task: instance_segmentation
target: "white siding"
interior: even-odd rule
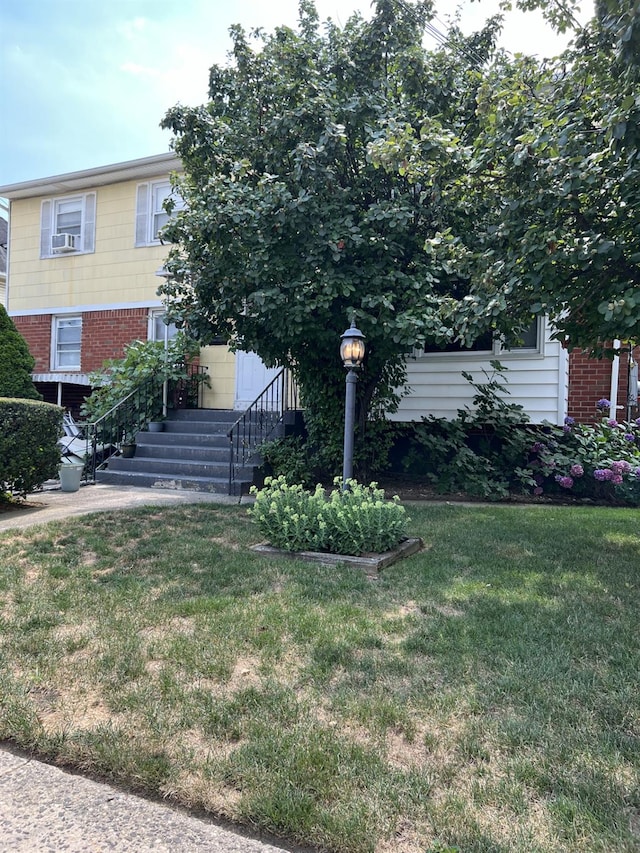
[[[508,369],[503,375],[510,393],[506,397],[506,401],[521,404],[534,424],[545,420],[560,425],[567,411],[568,355],[559,342],[549,340],[547,328],[541,353],[504,351],[499,356],[481,353],[430,353],[407,361],[409,393],[401,401],[398,412],[389,417],[396,422],[418,421],[424,416],[432,415],[451,419],[456,417],[457,410],[471,404],[474,390],[462,375],[462,370],[470,373],[476,383],[485,381],[483,369],[491,374],[490,360],[497,359]]]

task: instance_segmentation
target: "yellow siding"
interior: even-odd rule
[[[96,188],[96,219],[95,252],[86,254],[66,254],[40,260],[40,236],[41,198],[13,200],[11,207],[12,226],[11,257],[11,312],[19,312],[36,308],[49,309],[68,308],[81,305],[108,305],[133,302],[153,302],[157,300],[156,290],[161,280],[154,273],[163,263],[168,251],[167,246],[134,247],[135,227],[136,180]]]
[[[200,363],[208,368],[208,373],[211,380],[211,388],[205,388],[204,395],[204,408],[233,409],[235,394],[235,355],[224,346],[210,346],[202,349],[200,355]]]
[[[6,287],[4,278],[0,278],[0,304],[7,306],[6,305]]]

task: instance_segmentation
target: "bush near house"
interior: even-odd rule
[[[168,382],[168,406],[178,405],[178,396],[183,396],[187,406],[192,396],[198,399],[200,383],[209,386],[211,382],[206,374],[192,371],[192,364],[199,353],[199,345],[182,331],[165,346],[162,342],[137,340],[125,346],[123,358],[105,360],[102,370],[91,373],[88,379],[94,390],[81,406],[81,414],[89,423],[101,421],[95,429],[96,441],[108,446],[121,442],[127,444],[135,443],[137,432],[146,428],[149,421],[163,417],[163,383]]]
[[[36,389],[31,378],[31,372],[35,364],[35,359],[31,356],[26,342],[7,313],[5,308],[0,303],[0,397],[41,400],[41,396]]]
[[[569,417],[561,427],[550,423],[532,425],[522,406],[503,399],[508,394],[506,368],[497,361],[491,361],[492,373],[485,372],[484,381],[475,382],[472,375],[462,372],[475,390],[471,405],[458,410],[457,417],[451,420],[431,416],[410,425],[386,424],[396,439],[390,461],[391,473],[383,475],[390,483],[398,473],[416,483],[428,484],[440,493],[462,493],[471,497],[503,501],[517,495],[542,496],[635,506],[640,505],[640,419],[620,422],[608,416],[610,403],[604,399],[598,401],[596,414],[601,418],[595,425],[577,424]],[[308,486],[319,478],[313,462],[313,449],[299,437],[288,437],[268,443],[262,450],[265,472],[288,483]]]
[[[91,373],[89,379],[93,389],[91,394],[85,401],[81,410],[83,417],[92,421],[98,420],[146,381],[155,377],[160,384],[166,380],[185,380],[189,378],[188,363],[199,354],[199,346],[182,331],[165,347],[162,342],[150,341],[134,341],[125,347],[123,358],[105,360],[102,370]],[[151,401],[155,404],[158,411],[152,414],[160,414],[161,400],[155,398]],[[145,403],[140,401],[141,407]]]
[[[576,425],[572,418],[566,418],[564,426],[546,429],[530,448],[531,456],[527,465],[533,472],[535,482],[534,494],[563,493],[580,498],[588,498],[609,503],[640,505],[640,418],[629,422],[619,422],[612,418],[603,417],[602,422],[592,425]]]
[[[60,457],[60,451],[57,442],[62,433],[62,421],[63,411],[60,407],[37,401],[4,398],[0,398],[0,497],[11,495],[23,497],[48,479],[56,476]]]
[[[566,418],[562,427],[550,424],[532,425],[522,407],[502,400],[502,394],[508,394],[503,366],[494,361],[492,365],[494,372],[482,383],[475,383],[471,375],[463,374],[476,390],[472,406],[458,411],[458,417],[452,420],[430,417],[414,427],[409,448],[402,461],[404,470],[424,479],[441,492],[464,492],[473,496],[496,500],[507,498],[515,493],[572,497],[606,503],[640,505],[640,420],[621,422],[607,416],[610,401],[600,400],[597,406],[602,420],[594,425],[576,424],[572,418]]]

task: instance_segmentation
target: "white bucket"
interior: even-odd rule
[[[60,465],[59,471],[61,491],[66,492],[74,492],[79,490],[84,465],[71,463]]]

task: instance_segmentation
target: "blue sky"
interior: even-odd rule
[[[177,103],[196,105],[206,100],[208,67],[213,63],[224,63],[230,44],[227,28],[234,23],[271,29],[279,24],[296,25],[298,0],[243,0],[237,3],[219,0],[5,0],[0,0],[0,112],[3,130],[0,134],[0,185],[35,179],[157,154],[169,150],[170,134],[158,127],[165,110]],[[510,15],[503,37],[503,45],[510,50],[552,55],[563,46],[536,14]],[[316,0],[321,19],[330,17],[342,24],[353,10],[370,15],[370,0]],[[496,10],[498,0],[484,0],[480,3],[461,0],[463,30],[476,29],[486,17]],[[447,17],[441,10],[439,28],[445,29]],[[456,5],[442,1],[439,9],[453,9]]]

